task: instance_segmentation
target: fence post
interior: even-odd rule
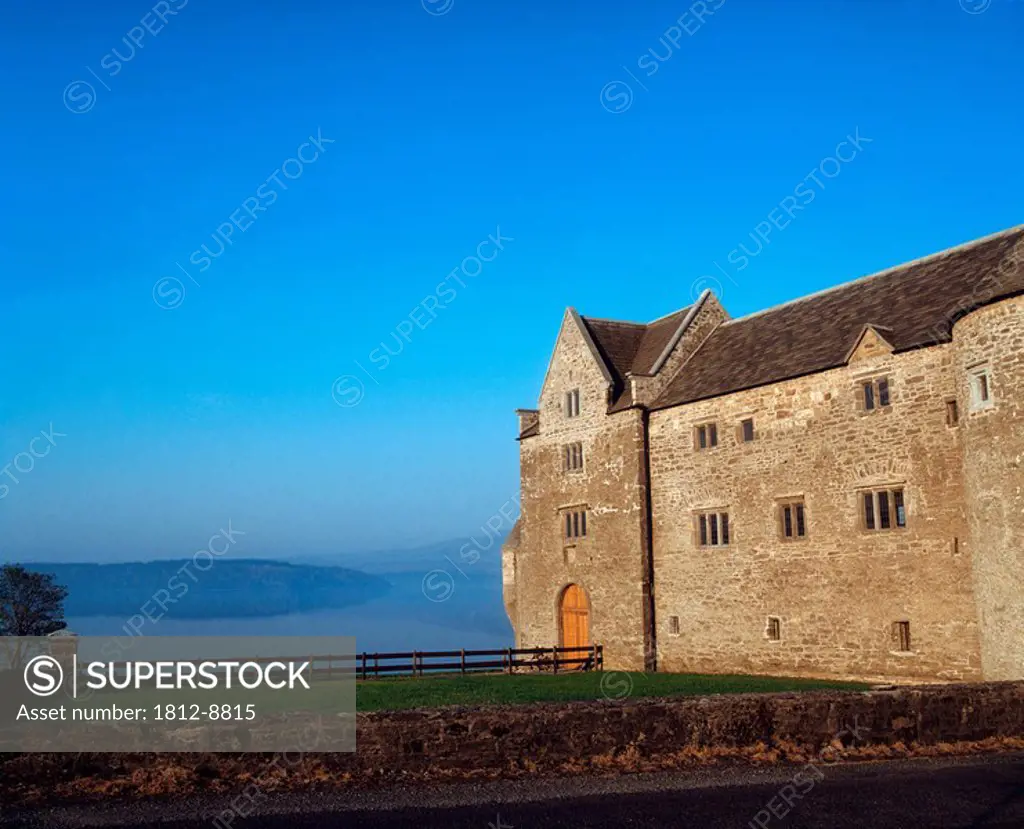
[[[552,647],[553,665],[553,673],[557,675],[558,669],[558,651],[557,647]]]
[[[362,677],[365,681],[367,677],[366,665],[367,661],[367,656],[366,652],[361,653]]]
[[[466,672],[465,653],[465,649],[461,649],[460,654],[460,671],[463,676]]]
[[[375,678],[379,678],[379,654],[375,652],[374,654],[374,658]]]
[[[508,672],[510,675],[514,673],[513,657],[512,648],[507,648],[508,662]]]

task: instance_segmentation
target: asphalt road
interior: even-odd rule
[[[701,829],[779,829],[786,827],[809,829],[957,827],[1024,828],[1024,755],[980,759],[900,762],[846,766],[785,767],[762,771],[736,770],[599,778],[595,777],[393,788],[371,791],[257,796],[253,801],[238,801],[250,816],[231,820],[229,829],[325,829],[329,827],[415,827],[419,829],[542,829],[546,827],[693,827]],[[115,826],[119,829],[214,829],[213,819],[231,804],[229,798],[219,797],[127,804],[117,803],[43,810],[28,814],[6,814],[0,824],[28,829],[98,829]]]

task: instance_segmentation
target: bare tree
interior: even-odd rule
[[[20,565],[9,564],[0,566],[0,637],[41,637],[65,628],[64,601],[68,593],[66,588],[56,583],[53,575],[31,571]],[[20,666],[23,656],[21,648],[12,648],[4,644],[10,664],[14,667]]]

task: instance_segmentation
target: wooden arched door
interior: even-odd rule
[[[560,603],[560,643],[562,647],[590,647],[589,622],[589,604],[585,591],[578,584],[570,584],[563,591]]]

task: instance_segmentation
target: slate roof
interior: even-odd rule
[[[840,285],[718,326],[650,406],[658,410],[843,366],[866,325],[872,325],[898,352],[951,341],[953,322],[971,310],[1001,298],[1024,293],[1024,225]],[[614,383],[609,411],[619,411],[633,405],[627,375],[651,375],[660,357],[694,306],[690,306],[647,324],[581,317]],[[540,432],[533,424],[519,438],[530,437]]]
[[[844,365],[850,349],[867,323],[881,330],[896,352],[950,341],[953,321],[973,309],[997,299],[1024,292],[1024,225],[983,239],[869,276],[780,306],[721,324],[672,380],[651,408],[664,408],[755,387]],[[1019,242],[1019,256],[1008,256]]]

